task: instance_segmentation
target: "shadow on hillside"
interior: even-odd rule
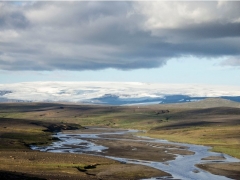
[[[3,180],[44,180],[46,179],[31,176],[31,175],[21,173],[6,171],[0,171],[0,179]]]
[[[178,129],[192,127],[203,126],[218,125],[219,125],[219,122],[210,122],[202,121],[199,121],[195,122],[184,122],[176,123],[168,125],[166,125],[163,127],[156,127],[150,130],[159,130],[174,129]]]

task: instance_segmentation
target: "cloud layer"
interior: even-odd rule
[[[141,99],[162,98],[168,95],[186,95],[192,97],[209,97],[232,96],[240,96],[240,87],[230,86],[222,86],[187,84],[167,84],[149,83],[127,82],[60,82],[28,82],[24,83],[0,84],[0,100],[2,98],[18,100],[31,101],[53,101],[76,102],[89,102],[93,100],[93,99],[105,97],[107,95],[111,95],[119,97],[120,99],[128,101],[130,99]]]
[[[229,61],[222,62],[223,65],[240,66],[240,2],[145,2],[138,2],[23,2],[0,2],[0,69],[7,70],[54,70],[58,69],[71,70],[91,70],[108,68],[125,69],[152,68],[162,66],[172,58],[190,56],[210,58],[217,57],[228,57]]]

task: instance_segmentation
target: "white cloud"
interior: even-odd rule
[[[4,42],[8,41],[12,41],[10,40],[18,37],[19,37],[19,33],[15,32],[17,31],[11,30],[5,30],[0,32],[0,37],[1,41],[6,41]]]
[[[188,2],[180,1],[170,2],[164,1],[153,1],[151,2],[138,2],[136,13],[140,13],[146,16],[144,24],[144,29],[149,30],[155,35],[158,29],[166,29],[171,28],[169,29],[183,28],[186,26],[193,26],[197,24],[218,22],[223,23],[229,23],[236,22],[240,18],[240,14],[239,10],[240,4],[239,2],[215,1],[206,2],[186,1]]]
[[[236,56],[238,57],[232,57],[227,59],[222,62],[221,61],[221,65],[226,66],[239,66],[240,68],[240,56]]]

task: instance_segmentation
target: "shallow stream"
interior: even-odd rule
[[[221,163],[232,162],[240,162],[239,160],[228,155],[221,153],[209,152],[210,147],[205,146],[171,142],[164,140],[155,139],[146,137],[134,136],[134,133],[139,132],[136,130],[119,130],[107,128],[90,128],[90,130],[84,131],[68,131],[57,133],[54,137],[60,138],[60,141],[54,142],[50,146],[44,147],[31,146],[32,150],[37,150],[58,153],[83,153],[95,155],[102,156],[119,161],[125,163],[139,164],[155,168],[166,172],[172,175],[172,177],[152,177],[151,180],[158,179],[170,179],[193,180],[226,180],[230,178],[222,176],[215,175],[203,170],[196,167],[195,165],[199,164],[215,162]],[[165,154],[169,154],[174,157],[174,160],[156,161],[153,160],[133,159],[130,157],[124,157],[112,156],[108,154],[108,150],[112,148],[100,144],[102,140],[107,141],[116,142],[115,144],[121,141],[136,143],[142,143],[152,149],[164,149]],[[187,154],[188,155],[173,154],[171,150],[177,149],[179,150],[184,147],[188,151],[193,152],[191,155]],[[141,149],[135,147],[131,147],[130,151],[135,153]],[[218,157],[218,159],[212,160],[202,160],[208,157]],[[126,137],[127,134],[132,135],[127,138]],[[146,156],[151,156],[151,154],[146,154]]]

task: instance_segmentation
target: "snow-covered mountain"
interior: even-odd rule
[[[240,102],[240,87],[228,86],[201,85],[191,84],[167,84],[149,83],[127,82],[26,82],[24,83],[0,84],[0,102],[51,102],[70,102],[83,103],[106,104],[122,105],[123,104],[150,103],[179,103],[183,102],[196,101],[210,97],[220,97]]]

